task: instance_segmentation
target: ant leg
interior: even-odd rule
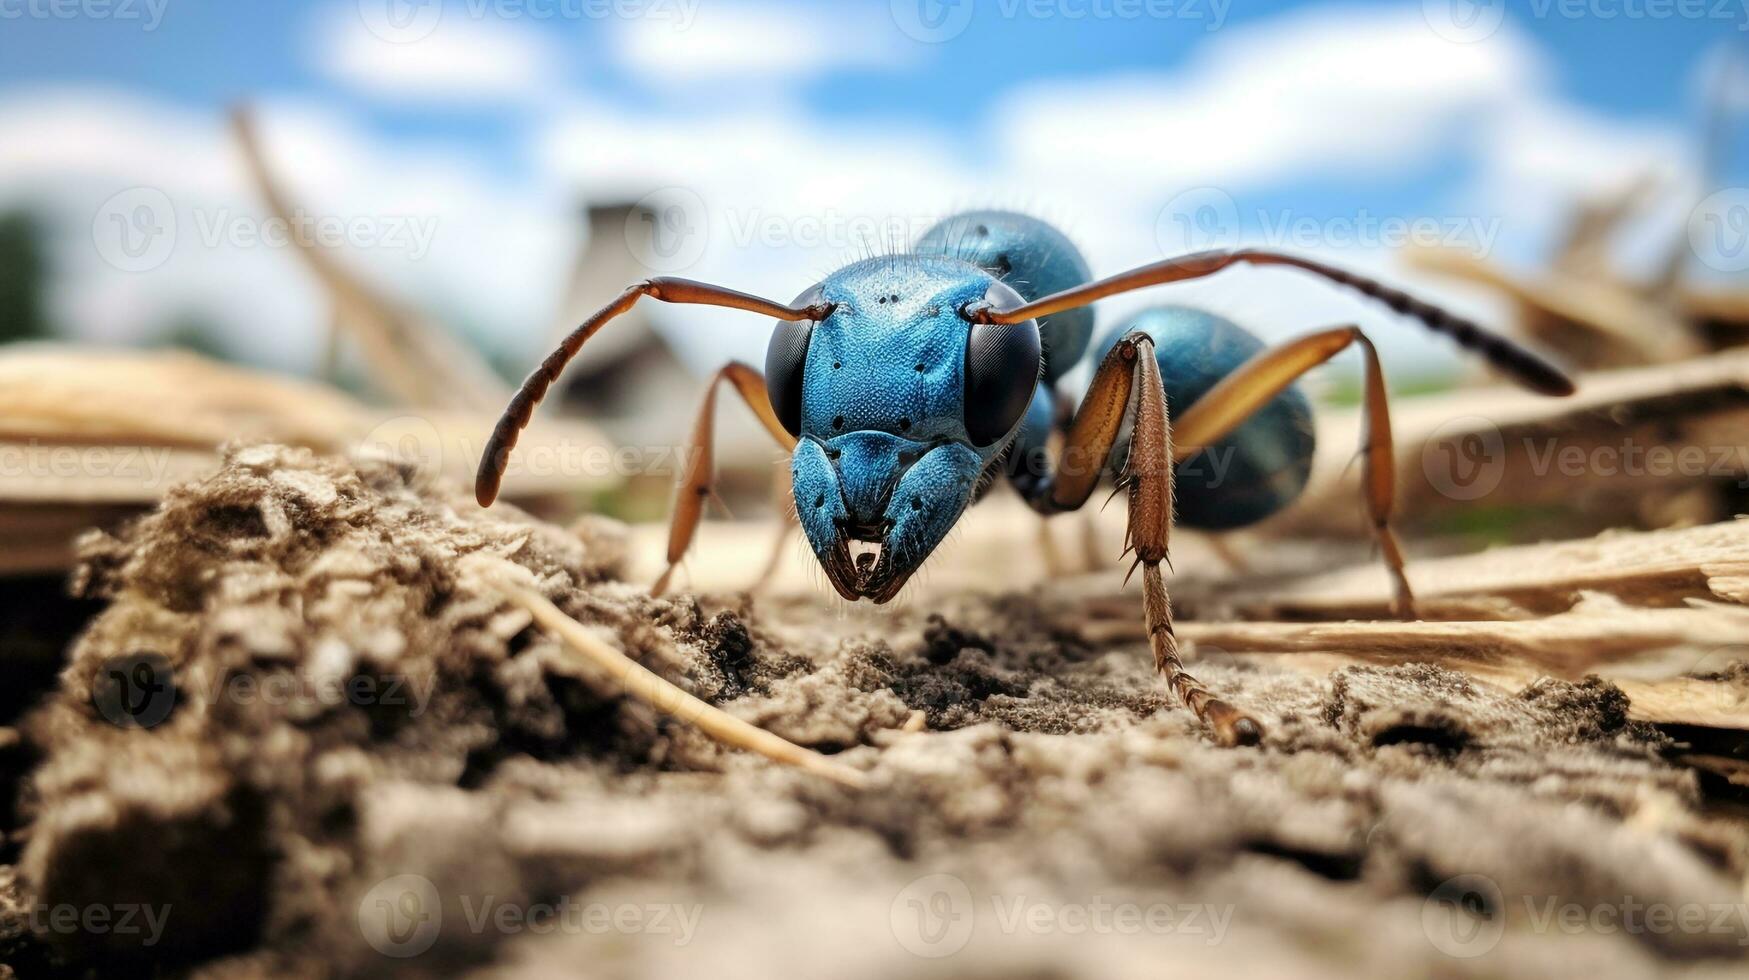
[[[1036,528],[1039,547],[1048,578],[1091,572],[1103,564],[1098,553],[1092,511],[1082,510],[1070,531],[1071,546],[1066,554],[1053,531],[1052,509],[1041,509]],[[1052,454],[1060,452],[1075,408],[1074,403],[1053,391],[1049,438],[1039,439],[1037,433],[1028,433],[1025,429],[1017,436],[1015,453],[1028,448],[1026,464],[1045,472]],[[1028,476],[1017,473],[1015,481],[1016,490],[1026,499]]]
[[[1232,573],[1244,575],[1251,570],[1250,565],[1238,548],[1222,533],[1216,532],[1204,535],[1204,539],[1213,552]]]
[[[1361,347],[1365,365],[1364,416],[1362,438],[1364,499],[1372,531],[1394,585],[1393,613],[1404,620],[1416,619],[1413,594],[1405,573],[1402,551],[1389,523],[1394,504],[1395,466],[1387,392],[1375,347],[1359,328],[1351,325],[1320,331],[1262,351],[1227,376],[1184,412],[1177,423],[1176,459],[1183,459],[1227,434],[1302,375],[1355,343]]]
[[[789,468],[780,466],[775,469],[771,490],[773,501],[780,515],[778,529],[770,549],[766,563],[758,577],[749,587],[749,591],[756,593],[766,589],[781,563],[785,547],[792,533],[799,528],[794,509],[792,483]]]
[[[1067,568],[1072,560],[1074,572],[1082,574],[1090,573],[1100,568],[1103,562],[1099,547],[1096,512],[1090,509],[1082,509],[1076,514],[1070,534],[1073,542],[1072,558],[1066,558],[1055,550],[1056,542],[1041,525],[1041,533],[1047,543],[1047,559],[1053,558]],[[1052,423],[1055,440],[1059,447],[1067,435],[1076,407],[1075,400],[1059,391],[1053,391]],[[1055,567],[1050,567],[1053,577],[1058,574]],[[1048,516],[1043,523],[1049,523]]]
[[[1083,566],[1083,571],[1091,571],[1100,565],[1099,532],[1098,524],[1093,512],[1084,510],[1080,515],[1079,526]]]
[[[1173,514],[1173,474],[1172,431],[1152,340],[1140,332],[1131,335],[1139,402],[1135,410],[1132,443],[1122,479],[1130,497],[1127,544],[1142,569],[1145,619],[1157,669],[1189,707],[1212,728],[1218,740],[1227,745],[1258,743],[1263,732],[1260,723],[1214,695],[1183,668],[1172,623],[1170,603],[1159,565],[1166,558]]]
[[[705,500],[712,495],[714,479],[714,423],[717,389],[721,381],[728,380],[745,403],[776,441],[787,450],[793,450],[796,441],[781,424],[771,408],[763,375],[742,362],[730,362],[716,372],[709,382],[696,419],[686,457],[685,470],[676,491],[667,552],[668,567],[651,587],[651,595],[661,595],[666,589],[672,575],[691,543],[701,517]]]
[[[1032,506],[1045,514],[1081,508],[1087,501],[1104,469],[1129,408],[1134,388],[1137,398],[1130,452],[1121,478],[1130,500],[1126,553],[1133,551],[1143,572],[1144,616],[1156,668],[1178,697],[1208,726],[1222,745],[1254,744],[1261,739],[1262,725],[1215,695],[1184,670],[1172,624],[1169,598],[1159,566],[1166,559],[1173,514],[1171,428],[1152,338],[1137,331],[1121,339],[1102,360],[1069,430],[1052,471],[1027,480],[1019,488]]]
[[[785,516],[772,542],[766,562],[759,575],[748,588],[748,592],[759,593],[767,588],[781,564],[784,549],[792,534],[799,526],[792,517]]]
[[[1036,521],[1036,532],[1039,547],[1048,577],[1057,578],[1071,574],[1056,544],[1050,525],[1050,518],[1046,515],[1040,514]]]
[[[1561,396],[1573,394],[1574,384],[1561,371],[1530,350],[1443,309],[1367,277],[1300,256],[1265,249],[1209,250],[1171,258],[1052,294],[1010,309],[996,310],[985,304],[969,304],[964,313],[976,323],[1013,324],[1090,304],[1099,299],[1148,287],[1203,278],[1238,265],[1273,266],[1297,269],[1351,289],[1380,302],[1399,313],[1414,317],[1433,331],[1447,335],[1462,348],[1480,356],[1523,387],[1543,394]]]
[[[480,507],[490,506],[497,497],[510,454],[540,401],[588,340],[607,323],[631,310],[640,298],[649,297],[661,302],[712,306],[742,310],[787,321],[800,320],[820,321],[830,315],[833,305],[824,302],[793,308],[737,291],[696,281],[658,276],[630,285],[615,299],[580,324],[535,368],[512,396],[489,437],[476,473],[475,494]],[[774,432],[781,431],[774,417],[763,413],[761,417]]]

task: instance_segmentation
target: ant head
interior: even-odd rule
[[[937,546],[973,499],[990,465],[1008,444],[1037,388],[1041,361],[1038,328],[1031,320],[1012,325],[972,323],[967,310],[988,303],[1003,309],[1020,305],[1020,296],[976,266],[954,258],[912,255],[869,259],[841,269],[802,295],[794,307],[830,302],[833,311],[821,321],[788,321],[777,326],[766,358],[767,383],[774,412],[799,441],[790,463],[798,518],[833,587],[846,598],[885,602],[895,594]]]

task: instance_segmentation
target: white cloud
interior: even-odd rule
[[[1163,257],[1153,231],[1160,198],[1131,181],[1052,181],[1029,184],[1011,160],[980,164],[966,158],[947,134],[920,128],[833,126],[783,109],[679,119],[618,112],[597,105],[579,105],[541,140],[537,152],[554,180],[571,182],[589,199],[632,199],[660,186],[686,205],[680,222],[703,240],[684,267],[649,270],[698,278],[785,301],[854,257],[902,248],[937,219],[969,207],[1013,207],[1047,217],[1071,234],[1098,273],[1109,273]],[[1199,304],[1250,326],[1266,337],[1281,337],[1343,322],[1360,322],[1375,330],[1389,356],[1420,358],[1430,347],[1425,338],[1399,325],[1391,314],[1311,278],[1277,270],[1239,269],[1210,280],[1117,297],[1102,304],[1101,332],[1144,307],[1164,302]],[[761,318],[697,307],[662,307],[657,315],[685,359],[702,373],[732,357],[759,362],[770,328]],[[1403,278],[1388,252],[1348,250],[1339,257],[1343,265],[1401,282]],[[1500,311],[1436,284],[1422,292],[1446,299],[1473,316],[1497,315]]]
[[[661,187],[689,207],[684,219],[702,239],[689,266],[651,270],[702,278],[787,299],[838,265],[862,255],[906,244],[932,220],[962,204],[983,200],[991,185],[957,166],[955,148],[944,133],[925,127],[831,123],[781,105],[767,104],[734,112],[678,116],[629,112],[596,103],[574,103],[558,122],[536,136],[531,153],[547,178],[592,200],[633,200]],[[702,370],[716,367],[727,356],[762,358],[768,325],[756,318],[697,308],[664,308],[660,315],[684,341],[680,350]],[[889,223],[906,230],[902,235],[888,232]]]
[[[713,79],[729,79],[738,84],[784,81],[817,75],[830,70],[903,67],[913,49],[898,44],[890,20],[878,19],[872,8],[862,5],[838,4],[781,5],[774,3],[735,4],[703,3],[690,22],[647,16],[620,20],[614,41],[615,61],[645,83],[660,86],[686,85]]]
[[[1477,132],[1479,172],[1460,197],[1461,207],[1505,217],[1520,240],[1544,247],[1570,223],[1576,203],[1613,197],[1640,183],[1645,185],[1641,217],[1626,224],[1615,246],[1624,263],[1659,263],[1680,234],[1688,212],[1701,197],[1697,135],[1686,135],[1673,126],[1604,119],[1571,106],[1544,100],[1529,100],[1503,107]]]
[[[291,248],[259,237],[272,231],[223,118],[104,89],[35,90],[0,99],[0,205],[42,211],[54,224],[55,313],[81,337],[126,343],[148,339],[178,317],[190,314],[223,327],[229,342],[254,360],[302,371],[313,366],[329,316],[328,301]],[[500,183],[494,176],[436,146],[381,143],[326,109],[296,102],[260,106],[262,138],[275,172],[300,210],[339,235],[344,260],[380,288],[411,305],[493,332],[513,333],[550,316],[574,240],[567,201],[550,200],[536,190]],[[163,262],[141,272],[116,268],[104,208],[114,194],[137,187],[152,188],[170,203],[150,223],[174,231]]]
[[[1041,178],[1140,181],[1149,189],[1219,186],[1230,192],[1286,178],[1391,172],[1425,158],[1449,143],[1455,129],[1486,110],[1540,88],[1542,77],[1534,51],[1507,30],[1480,44],[1450,44],[1433,33],[1417,12],[1374,13],[1337,8],[1288,15],[1257,26],[1230,28],[1212,40],[1180,71],[1028,86],[1004,99],[994,126],[1015,162]]]
[[[224,179],[224,160],[204,151],[210,148],[213,123],[189,113],[168,111],[155,100],[107,88],[14,89],[0,98],[0,132],[10,134],[0,142],[0,188],[26,180],[123,180],[157,186],[168,182],[186,182],[196,187]]]
[[[401,38],[384,29],[372,30],[355,2],[320,8],[311,34],[310,51],[314,66],[325,75],[366,95],[391,100],[472,104],[524,99],[536,95],[558,77],[558,55],[546,36],[527,24],[502,18],[466,15],[468,6],[448,8],[437,22]]]
[[[1637,177],[1648,176],[1668,182],[1684,178],[1692,161],[1693,142],[1667,126],[1606,120],[1560,104],[1528,101],[1500,112],[1481,130],[1481,156],[1487,169],[1483,179],[1501,184],[1526,197],[1589,195],[1615,190]]]
[[[670,271],[785,300],[850,258],[906,244],[931,219],[966,207],[1009,206],[1041,214],[1066,229],[1101,274],[1161,258],[1154,221],[1164,201],[1190,186],[1221,185],[1242,202],[1303,177],[1402,173],[1457,153],[1476,180],[1433,208],[1506,219],[1503,235],[1538,250],[1575,190],[1597,189],[1647,166],[1681,181],[1688,168],[1678,133],[1593,117],[1555,99],[1537,49],[1507,30],[1478,45],[1447,45],[1414,17],[1342,8],[1227,29],[1179,72],[1038,83],[1006,97],[980,128],[829,119],[777,98],[746,98],[730,111],[690,114],[569,99],[526,130],[528,171],[511,180],[452,145],[387,139],[316,103],[265,105],[263,133],[292,195],[319,216],[426,216],[439,222],[430,253],[416,260],[399,249],[348,249],[348,259],[396,295],[536,357],[574,247],[576,202],[634,199],[664,186],[696,197],[705,239],[693,264]],[[309,366],[328,311],[296,258],[282,249],[210,247],[201,242],[192,214],[261,214],[219,120],[106,89],[31,92],[0,104],[0,188],[59,207],[65,222],[62,307],[88,337],[135,338],[189,307],[232,325],[238,339],[277,364]],[[1371,330],[1395,365],[1450,357],[1448,345],[1331,286],[1281,270],[1236,270],[1210,280],[1116,298],[1101,305],[1102,331],[1142,306],[1171,301],[1205,305],[1273,338],[1351,321]],[[90,242],[92,213],[109,194],[134,185],[162,187],[186,215],[175,255],[160,269],[132,276],[104,266]],[[700,371],[729,357],[761,358],[769,326],[759,318],[706,308],[660,307],[659,319]],[[1334,262],[1412,287],[1485,322],[1508,323],[1498,302],[1405,271],[1384,248],[1315,249]],[[706,16],[736,8],[701,7],[692,43],[734,50],[653,50],[631,57],[651,71],[731,72],[743,46],[714,34]],[[843,58],[843,48],[778,41],[793,25],[772,25],[754,49],[772,57],[799,48]],[[822,70],[817,63],[757,70],[782,74]]]
[[[1689,81],[1692,97],[1697,104],[1710,106],[1716,101],[1723,111],[1740,115],[1749,111],[1749,53],[1733,40],[1720,40],[1696,62]]]
[[[1235,193],[1321,173],[1396,172],[1443,149],[1476,146],[1471,123],[1541,87],[1543,73],[1534,50],[1505,31],[1488,45],[1452,45],[1437,38],[1419,17],[1338,9],[1229,30],[1180,73],[1034,84],[1003,99],[979,133],[861,122],[853,125],[811,117],[781,103],[755,103],[733,113],[678,117],[579,103],[537,140],[536,155],[555,180],[572,181],[584,195],[633,196],[669,184],[696,195],[708,241],[684,273],[785,299],[858,252],[855,241],[802,242],[815,221],[870,225],[892,215],[914,234],[931,218],[967,207],[1012,205],[1060,221],[1099,272],[1110,272],[1163,257],[1153,224],[1163,202],[1188,187],[1215,183]],[[1165,301],[1202,304],[1276,337],[1355,320],[1375,330],[1390,357],[1419,358],[1438,347],[1388,314],[1322,282],[1277,270],[1246,270],[1106,301],[1100,323],[1110,326],[1139,308]],[[729,355],[756,358],[763,348],[765,324],[708,310],[666,309],[660,314],[702,370]],[[1333,256],[1338,262],[1398,282],[1410,281],[1383,248],[1347,248]],[[1417,288],[1474,316],[1498,320],[1499,307],[1438,282],[1419,281]],[[778,242],[745,233],[766,218],[776,224]]]

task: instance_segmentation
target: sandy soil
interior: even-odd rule
[[[1215,655],[1196,662],[1198,676],[1270,723],[1262,747],[1218,749],[1153,678],[1142,642],[1091,643],[1073,628],[1081,593],[1044,584],[996,594],[935,587],[891,611],[850,610],[812,595],[649,598],[627,581],[628,536],[602,521],[567,532],[501,508],[482,513],[459,493],[391,467],[257,445],[233,450],[220,474],[176,491],[160,510],[117,535],[88,535],[74,589],[104,606],[77,641],[55,689],[0,753],[21,788],[11,830],[24,846],[0,873],[0,954],[22,976],[124,972],[154,964],[197,976],[993,976],[1473,976],[1741,974],[1749,941],[1749,823],[1668,757],[1669,736],[1628,719],[1625,697],[1605,681],[1544,681],[1507,691],[1431,666],[1343,669],[1322,677]],[[624,697],[491,591],[456,575],[459,558],[494,553],[532,570],[548,598],[647,665],[721,708],[869,773],[872,788],[855,791],[724,748]]]

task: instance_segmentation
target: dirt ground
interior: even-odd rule
[[[358,975],[534,977],[1259,976],[1741,976],[1749,943],[1749,827],[1740,801],[1672,760],[1672,734],[1628,718],[1627,698],[1609,682],[1546,680],[1507,690],[1435,666],[1347,667],[1322,675],[1205,651],[1192,670],[1269,724],[1261,747],[1219,749],[1161,687],[1139,636],[1101,643],[1072,628],[1086,593],[1045,582],[1011,591],[917,590],[897,609],[850,608],[812,594],[650,597],[626,577],[633,539],[606,521],[560,530],[502,506],[483,513],[460,493],[383,462],[347,462],[267,445],[232,449],[220,474],[175,491],[160,510],[119,533],[86,536],[73,591],[99,607],[45,701],[21,720],[0,750],[15,796],[8,864],[0,869],[0,957],[22,977],[108,975],[152,968],[201,977]],[[496,554],[530,570],[553,602],[646,665],[721,708],[869,774],[861,791],[732,751],[624,696],[492,590],[457,573],[460,558]],[[1741,671],[1712,680],[1749,694]]]

